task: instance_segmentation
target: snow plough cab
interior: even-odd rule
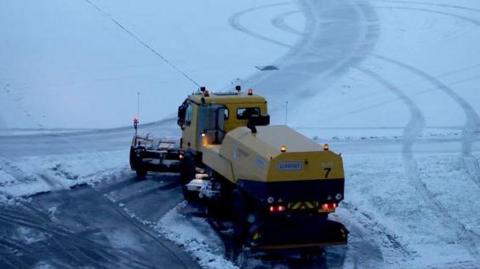
[[[179,172],[179,158],[180,154],[177,142],[169,140],[152,138],[149,134],[142,136],[135,134],[132,140],[129,157],[131,169],[135,171],[138,177],[142,178],[146,176],[149,171],[158,172]]]

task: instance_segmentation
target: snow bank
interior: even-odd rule
[[[123,151],[114,151],[116,152],[88,153],[65,155],[58,155],[27,157],[11,160],[0,158],[0,193],[5,197],[13,198],[18,197],[29,196],[34,194],[71,188],[79,184],[92,183],[101,179],[107,175],[119,170],[127,169],[126,158],[129,152]]]

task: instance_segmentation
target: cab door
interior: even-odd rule
[[[198,105],[188,100],[187,100],[178,108],[178,119],[177,123],[182,130],[182,136],[180,146],[181,149],[186,151],[191,150],[196,151],[197,147],[197,137],[198,129],[197,127],[198,121],[196,120],[198,112]]]

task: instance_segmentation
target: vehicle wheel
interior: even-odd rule
[[[214,199],[206,202],[205,208],[205,212],[208,217],[217,218],[224,218],[226,214],[225,203],[224,199]]]
[[[186,186],[182,186],[182,190],[183,196],[186,201],[191,203],[199,200],[198,192],[194,191],[189,191]]]
[[[191,154],[185,154],[184,158],[181,160],[179,165],[180,173],[181,184],[184,185],[189,183],[195,176],[195,165],[193,157]]]
[[[248,249],[242,248],[240,252],[238,254],[235,260],[235,264],[240,268],[252,268],[248,266],[249,264],[250,251]]]
[[[136,171],[137,178],[144,179],[146,176],[148,172],[140,166],[138,166],[135,171]]]
[[[205,216],[209,218],[216,218],[218,216],[218,212],[216,208],[212,203],[208,202],[207,202],[204,207]]]
[[[176,162],[171,163],[169,167],[168,168],[169,171],[177,173],[180,173],[180,165],[179,161],[174,161]]]
[[[300,254],[301,259],[306,262],[315,262],[322,261],[325,257],[325,253],[324,249],[316,249],[314,250],[308,250],[301,253]]]
[[[232,207],[233,217],[232,215],[233,223],[234,237],[237,242],[243,243],[245,240],[249,225],[247,221],[248,211],[247,207],[246,198],[240,190],[237,189],[232,192]]]
[[[138,162],[135,151],[134,151],[133,147],[130,148],[129,159],[129,163],[132,170],[135,170],[136,168],[137,162]]]
[[[180,170],[180,182],[182,186],[182,192],[185,200],[189,202],[191,202],[195,201],[199,199],[198,194],[198,193],[193,191],[189,191],[186,186],[195,176],[195,165],[193,157],[191,154],[185,154],[184,158],[181,161],[179,166]]]

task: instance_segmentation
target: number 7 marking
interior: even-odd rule
[[[329,175],[332,169],[333,168],[324,168],[325,174],[325,178],[328,178]]]

